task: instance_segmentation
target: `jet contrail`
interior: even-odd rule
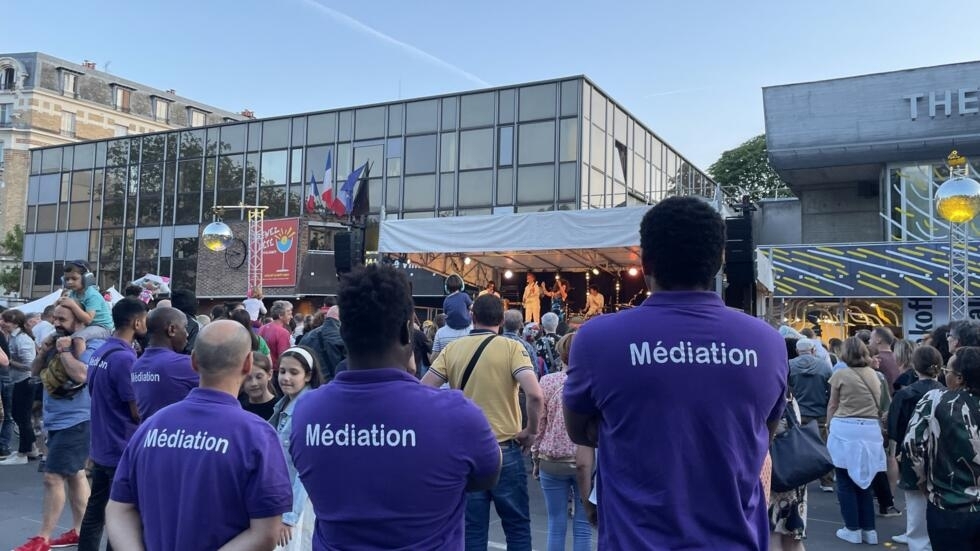
[[[329,17],[337,21],[351,29],[368,35],[395,46],[412,55],[423,60],[446,69],[481,86],[490,87],[489,83],[477,76],[459,67],[417,47],[399,40],[363,23],[362,22],[334,9],[324,5],[317,0],[301,0],[306,4],[321,11]]]

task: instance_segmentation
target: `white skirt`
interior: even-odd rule
[[[862,489],[867,489],[877,473],[886,470],[886,458],[880,424],[877,419],[851,418],[833,418],[829,428],[827,447],[835,467],[847,470],[852,480]]]

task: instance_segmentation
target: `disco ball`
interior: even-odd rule
[[[968,177],[958,176],[949,179],[941,185],[936,194],[936,208],[939,215],[944,219],[953,223],[963,223],[971,221],[980,211],[980,183]]]
[[[231,228],[226,224],[220,221],[215,221],[206,226],[202,234],[203,244],[210,250],[218,252],[225,250],[232,241],[234,237]]]

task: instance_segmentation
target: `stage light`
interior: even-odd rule
[[[598,268],[593,268],[592,270],[592,274],[597,275],[600,273]]]
[[[638,272],[637,268],[633,267],[631,267],[630,269],[629,267],[628,274],[631,276],[635,277],[638,273]]]
[[[472,260],[469,256],[465,257],[463,261],[465,265],[470,265],[472,261]]]
[[[507,279],[511,279],[513,276],[513,272],[510,270],[506,270],[504,273],[504,278]]]
[[[558,280],[560,279],[560,275],[556,273],[555,275],[555,279]]]

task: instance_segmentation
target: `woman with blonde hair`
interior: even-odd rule
[[[913,354],[916,349],[916,345],[913,341],[906,339],[899,339],[893,345],[893,352],[898,366],[901,372],[900,376],[895,380],[893,387],[893,392],[897,392],[903,388],[908,386],[915,382],[918,378],[916,371],[913,368]]]
[[[833,374],[830,380],[831,392],[827,411],[829,431],[827,446],[835,467],[838,500],[845,526],[837,531],[837,537],[850,543],[859,544],[863,543],[877,544],[878,536],[875,527],[874,497],[870,486],[876,474],[886,470],[886,459],[880,422],[882,407],[882,395],[888,392],[872,367],[872,359],[867,347],[858,337],[851,337],[844,342],[841,359],[847,366]]]

